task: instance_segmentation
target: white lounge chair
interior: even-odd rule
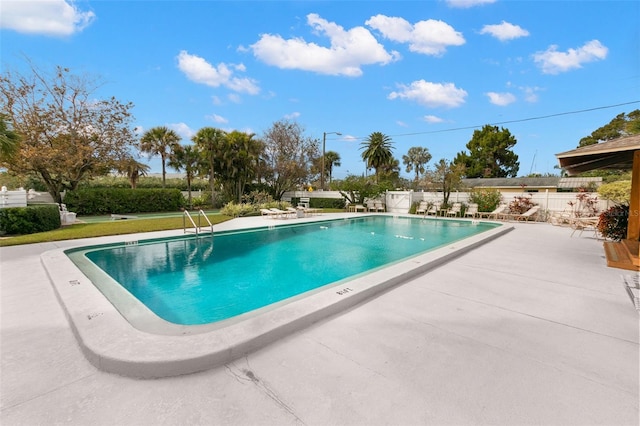
[[[494,219],[498,219],[499,215],[501,215],[508,209],[508,205],[506,204],[500,204],[494,211],[490,212],[479,212],[479,217],[484,218]]]
[[[465,217],[469,217],[474,218],[478,215],[478,204],[472,203],[471,203],[465,211]]]
[[[265,208],[261,209],[260,210],[262,216],[267,216],[272,218],[276,218],[280,214],[275,212],[270,209],[263,209]]]
[[[440,209],[441,203],[433,203],[428,209],[426,213],[428,215],[432,215],[437,216]]]
[[[429,207],[427,202],[425,201],[420,201],[418,206],[416,209],[416,214],[423,214],[423,215],[427,213],[428,207]]]
[[[540,208],[540,207],[541,206],[537,205],[530,208],[530,209],[525,212],[521,214],[512,215],[512,218],[518,221],[527,221],[531,219],[535,219]]]
[[[454,203],[452,207],[447,212],[447,216],[457,217],[460,213],[461,215],[461,203]]]

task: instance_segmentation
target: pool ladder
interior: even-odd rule
[[[197,235],[204,233],[210,233],[211,236],[213,236],[213,226],[204,212],[200,209],[198,212],[197,221],[197,225],[196,223],[191,215],[188,210],[184,210],[183,219],[183,227],[184,233],[194,233]],[[204,220],[207,222],[208,226],[206,227],[201,226],[201,218],[204,217]],[[193,228],[187,228],[187,218],[192,227]]]

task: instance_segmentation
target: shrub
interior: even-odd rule
[[[499,190],[493,189],[474,189],[470,194],[469,201],[478,205],[478,211],[483,212],[490,212],[494,210],[498,206],[502,199],[502,196]]]
[[[37,205],[25,207],[19,207],[0,209],[0,235],[8,234],[11,235],[22,235],[50,231],[61,227],[60,213],[58,205],[47,204],[49,205]]]
[[[612,207],[600,214],[597,227],[599,232],[604,236],[602,237],[611,239],[615,241],[619,241],[626,238],[628,225],[629,211],[629,206],[622,204]]]
[[[229,202],[223,206],[220,212],[221,214],[232,217],[238,217],[249,216],[257,212],[255,205],[244,203],[238,204],[233,202]]]
[[[185,200],[181,192],[177,189],[134,189],[118,188],[108,189],[97,188],[93,189],[84,189],[66,192],[64,201],[69,211],[73,211],[80,215],[127,214],[131,213],[177,211],[185,206]]]
[[[510,213],[515,214],[521,214],[527,211],[536,205],[532,200],[532,195],[525,195],[523,196],[515,196],[513,201],[509,203],[509,209]]]
[[[616,203],[624,204],[628,204],[630,202],[631,190],[631,180],[625,181],[619,181],[603,184],[597,190],[600,196],[604,199],[612,201]]]

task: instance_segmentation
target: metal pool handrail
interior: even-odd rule
[[[201,218],[203,216],[208,224],[208,231],[213,236],[213,226],[204,212],[200,209],[198,212],[198,224],[196,224],[188,210],[184,210],[183,219],[183,229],[184,233],[191,232],[191,231],[187,229],[186,224],[186,218],[188,218],[190,222],[193,226],[194,231],[196,235],[199,235],[203,230],[202,226],[200,226]]]

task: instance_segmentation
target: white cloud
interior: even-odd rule
[[[605,59],[608,53],[608,48],[606,47],[597,40],[592,40],[577,49],[570,49],[564,53],[557,50],[558,46],[554,45],[550,46],[546,51],[536,52],[533,56],[534,61],[541,67],[543,73],[548,74],[556,74],[574,69],[581,68],[582,64]]]
[[[223,124],[224,124],[228,123],[228,119],[216,114],[212,114],[205,117],[216,123]]]
[[[492,4],[497,0],[446,0],[446,2],[450,7],[459,8],[470,8],[475,6],[479,6],[487,4]]]
[[[355,27],[345,32],[343,27],[325,20],[316,14],[308,14],[307,22],[315,31],[319,35],[328,37],[331,47],[325,47],[311,42],[307,42],[301,38],[284,39],[279,35],[263,34],[257,42],[250,46],[255,57],[264,63],[284,69],[296,69],[331,75],[342,75],[356,77],[362,75],[361,65],[380,64],[386,64],[399,59],[399,54],[395,52],[388,53],[385,49],[365,27]]]
[[[292,112],[294,113],[286,114],[285,113],[284,118],[288,120],[294,120],[298,118],[301,114],[298,112]]]
[[[182,123],[173,123],[168,125],[169,128],[173,130],[180,136],[184,139],[189,140],[194,136],[196,132],[194,132],[187,124],[180,122]]]
[[[489,34],[494,37],[501,41],[505,41],[518,38],[523,37],[529,36],[529,32],[517,25],[516,25],[504,21],[500,24],[492,25],[485,25],[480,32],[480,34]]]
[[[542,89],[538,87],[520,87],[519,89],[523,91],[524,93],[525,101],[529,102],[530,103],[534,103],[538,101],[538,96],[537,92],[541,91]]]
[[[402,18],[396,17],[390,17],[383,15],[376,15],[367,20],[365,24],[381,32],[384,37],[392,41],[409,44],[409,49],[414,52],[430,55],[442,55],[446,50],[448,46],[457,46],[465,44],[465,40],[461,33],[457,31],[448,24],[442,21],[429,19],[412,24]]]
[[[392,100],[397,98],[402,99],[411,100],[423,105],[430,107],[457,107],[463,104],[467,95],[466,91],[458,88],[452,83],[444,83],[444,84],[428,82],[424,80],[413,81],[410,85],[398,84],[400,91],[395,91],[389,94],[388,98]]]
[[[516,101],[516,97],[512,94],[508,92],[505,93],[490,92],[486,93],[486,94],[492,104],[500,106],[505,106],[510,104]]]
[[[239,95],[235,93],[231,93],[227,95],[227,99],[231,102],[236,104],[240,104],[241,103],[241,99]]]
[[[71,2],[63,0],[50,0],[32,1],[26,0],[16,1],[2,1],[0,19],[0,28],[13,30],[21,33],[38,34],[53,36],[68,36],[81,31],[93,22],[95,15],[93,11],[81,11]]]
[[[255,80],[248,78],[243,78],[235,77],[231,68],[242,71],[244,69],[242,65],[229,65],[221,63],[216,67],[211,65],[204,59],[196,55],[192,55],[185,51],[181,51],[178,56],[178,67],[191,81],[213,87],[218,87],[222,86],[236,92],[247,93],[253,95],[258,94],[260,90]]]
[[[423,120],[428,123],[433,124],[440,123],[444,122],[444,119],[441,118],[433,115],[427,115],[423,117]]]
[[[406,123],[400,120],[396,120],[396,124],[402,127],[409,127]]]

